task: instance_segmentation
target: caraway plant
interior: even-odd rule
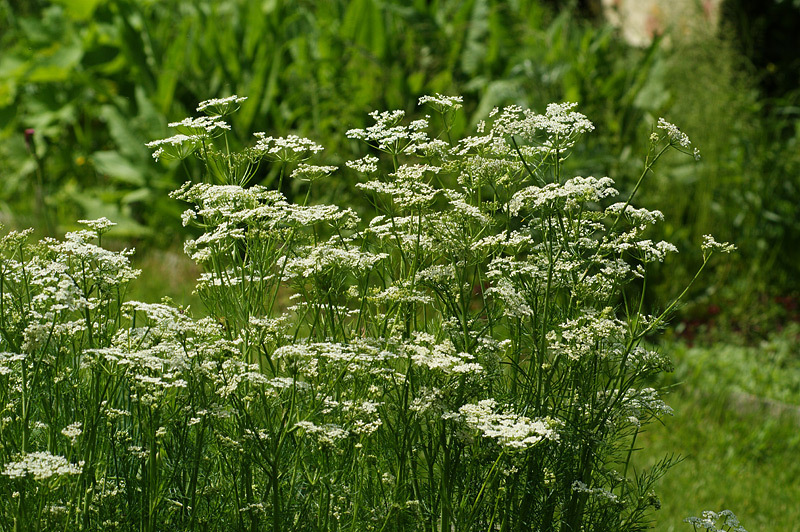
[[[373,112],[374,125],[346,133],[366,145],[363,157],[346,164],[364,177],[358,185],[373,208],[358,212],[345,206],[288,201],[280,191],[286,179],[312,190],[338,169],[306,162],[323,147],[297,136],[275,138],[257,133],[251,148],[229,152],[227,118],[244,99],[236,96],[203,102],[197,110],[206,114],[174,123],[177,135],[150,143],[158,160],[198,156],[206,173],[172,193],[188,205],[183,224],[199,229],[184,249],[204,269],[195,289],[206,307],[201,318],[165,300],[158,305],[126,300],[126,287],[139,274],[129,264],[130,251],[112,252],[101,247],[101,238],[114,225],[105,219],[83,221],[87,229],[32,243],[25,232],[8,234],[1,240],[0,287],[0,530],[365,531],[634,531],[647,529],[660,502],[653,486],[675,460],[668,456],[647,471],[630,465],[642,427],[672,412],[649,383],[671,363],[650,344],[681,297],[653,316],[642,311],[648,265],[676,251],[672,243],[649,240],[647,231],[663,214],[634,207],[635,195],[666,150],[693,151],[687,136],[664,119],[655,124],[638,184],[621,197],[610,178],[563,176],[562,164],[592,124],[570,104],[550,104],[542,115],[514,106],[493,110],[472,137],[451,138],[451,126],[462,99],[439,95],[420,98],[432,115],[408,122],[401,111]],[[280,177],[277,190],[250,183],[261,165],[271,165]],[[715,253],[734,249],[705,237],[703,267]]]

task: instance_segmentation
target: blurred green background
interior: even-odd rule
[[[800,420],[798,413],[800,250],[800,0],[686,0],[681,17],[669,19],[655,1],[645,14],[644,39],[631,39],[633,20],[624,18],[620,1],[448,0],[56,0],[0,0],[0,221],[9,228],[35,227],[40,235],[59,235],[76,228],[76,219],[106,216],[119,224],[111,234],[120,246],[137,246],[138,265],[146,271],[135,297],[157,302],[163,294],[190,305],[195,268],[182,255],[181,205],[166,194],[199,172],[193,164],[157,164],[143,143],[170,135],[165,124],[193,115],[197,101],[236,94],[249,97],[232,121],[237,143],[250,143],[255,130],[279,137],[295,132],[327,147],[317,162],[337,165],[364,154],[363,147],[343,135],[347,129],[366,126],[372,109],[401,109],[416,117],[418,97],[435,92],[464,95],[464,118],[455,124],[455,135],[465,134],[494,107],[513,103],[542,111],[549,102],[574,101],[597,126],[567,163],[572,174],[613,177],[622,193],[632,187],[640,172],[651,128],[662,115],[685,131],[704,156],[698,163],[684,157],[663,159],[638,196],[639,205],[663,211],[666,219],[654,237],[673,241],[682,252],[654,273],[647,299],[653,308],[662,308],[686,286],[701,260],[699,243],[706,232],[739,245],[738,253],[715,261],[692,291],[661,345],[676,358],[675,391],[676,418],[651,435],[641,463],[666,452],[681,452],[687,460],[665,479],[664,510],[657,517],[659,530],[686,529],[682,517],[728,506],[755,530],[797,530],[800,505],[770,505],[770,501],[800,500],[798,467]],[[311,193],[315,201],[343,200],[364,209],[352,175],[344,167],[331,183]],[[270,185],[273,176],[265,169],[259,181]],[[306,193],[288,185],[285,194]]]

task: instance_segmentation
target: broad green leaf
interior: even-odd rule
[[[122,182],[140,186],[145,185],[145,180],[142,171],[135,165],[116,151],[99,151],[92,154],[92,159],[98,171],[110,177]]]
[[[101,119],[105,121],[111,138],[116,145],[117,151],[130,160],[134,160],[149,152],[144,146],[145,141],[131,127],[131,118],[132,112],[130,109],[134,106],[128,105],[126,101],[120,98],[115,102],[117,105],[110,104],[102,106],[98,114]],[[167,132],[164,129],[162,133]]]
[[[74,190],[69,193],[69,199],[79,205],[84,213],[83,217],[87,219],[96,219],[105,217],[117,224],[113,229],[113,233],[114,237],[122,238],[143,237],[152,235],[153,229],[140,224],[132,218],[127,207],[123,208],[114,203],[110,203],[106,198],[101,198],[85,191]]]
[[[105,3],[105,0],[53,0],[54,5],[55,4],[63,5],[66,9],[67,14],[72,18],[78,20],[87,20],[92,16],[95,10],[100,4]]]
[[[147,188],[141,188],[124,195],[121,199],[122,204],[127,204],[139,202],[144,202],[153,199],[153,193],[151,189]]]
[[[34,83],[44,83],[68,80],[73,74],[76,67],[80,62],[83,55],[83,51],[80,42],[74,42],[68,45],[55,45],[55,47],[38,53],[32,69],[27,76],[27,81]]]

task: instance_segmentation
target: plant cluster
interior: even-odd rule
[[[703,511],[703,518],[693,517],[686,518],[687,523],[692,524],[695,531],[700,531],[704,530],[714,532],[746,532],[746,530],[741,526],[737,517],[729,510],[724,510],[720,512],[708,511]]]
[[[340,135],[341,124],[364,129],[365,110],[391,108],[412,113],[418,96],[441,91],[470,97],[464,115],[452,125],[455,136],[462,136],[494,107],[513,103],[526,107],[553,101],[576,101],[598,124],[598,132],[578,147],[581,155],[566,163],[576,175],[613,175],[618,189],[626,196],[638,177],[640,153],[647,149],[646,124],[667,114],[703,147],[704,160],[697,165],[682,157],[663,159],[659,178],[638,195],[639,206],[663,210],[666,220],[653,235],[687,249],[681,261],[651,272],[647,306],[669,298],[675,288],[688,282],[703,259],[691,246],[709,232],[740,244],[742,253],[686,298],[701,308],[706,297],[726,309],[726,331],[776,327],[782,320],[771,314],[761,298],[795,296],[800,232],[795,210],[800,194],[796,98],[765,99],[726,29],[688,42],[676,32],[642,50],[625,45],[612,26],[577,16],[574,2],[476,0],[431,2],[423,0],[330,0],[325,2],[240,0],[223,3],[212,0],[143,2],[132,0],[42,1],[23,2],[0,3],[0,168],[0,218],[10,227],[43,226],[50,236],[74,229],[74,219],[108,217],[118,223],[114,236],[164,247],[176,244],[185,234],[159,230],[176,222],[180,212],[166,194],[186,178],[183,165],[154,166],[143,143],[164,134],[167,117],[184,115],[208,94],[236,92],[250,96],[233,119],[229,142],[238,154],[263,119],[273,136],[290,132],[313,138],[333,153],[325,163],[344,167],[314,193],[320,201],[359,200],[346,160],[366,156]],[[272,188],[279,178],[272,165],[263,165],[255,180]],[[292,201],[304,191],[290,185],[281,191]],[[201,168],[188,160],[189,175],[197,175]],[[784,75],[771,68],[769,77]]]
[[[173,123],[178,135],[152,143],[156,158],[198,155],[213,182],[187,182],[172,196],[189,204],[182,221],[203,231],[184,247],[204,270],[195,287],[209,315],[199,320],[174,305],[126,301],[125,290],[137,273],[129,264],[129,253],[103,250],[99,241],[112,224],[106,218],[84,222],[89,229],[32,244],[15,231],[3,238],[0,274],[0,486],[1,530],[307,530],[311,531],[644,530],[660,504],[653,485],[675,460],[667,457],[648,470],[637,471],[630,462],[641,427],[672,412],[649,383],[671,363],[645,341],[659,330],[679,299],[655,316],[642,311],[647,268],[677,250],[671,243],[650,239],[648,232],[664,215],[634,206],[634,196],[658,159],[668,150],[691,151],[689,139],[666,120],[657,122],[641,176],[630,194],[620,198],[611,178],[564,176],[563,164],[592,123],[571,104],[550,104],[542,115],[515,105],[492,111],[473,136],[453,139],[451,128],[462,99],[438,95],[422,98],[443,128],[435,132],[431,116],[406,122],[403,111],[373,112],[373,125],[346,133],[370,146],[370,154],[347,164],[365,176],[358,186],[376,208],[367,220],[344,206],[289,201],[279,190],[248,184],[262,159],[279,163],[281,179],[323,180],[337,169],[305,162],[321,147],[308,139],[257,134],[253,148],[230,151],[227,118],[245,101],[235,96],[204,102],[197,108],[208,116]],[[708,236],[703,243],[704,267],[714,253],[733,249]],[[392,170],[382,173],[376,163],[382,157]]]

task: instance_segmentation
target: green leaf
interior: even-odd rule
[[[473,6],[469,24],[467,29],[464,46],[461,57],[461,64],[465,73],[471,76],[477,74],[486,57],[487,49],[486,43],[489,30],[489,7],[486,0],[477,0]]]
[[[348,7],[345,13],[342,28],[342,36],[351,41],[358,47],[363,49],[378,58],[383,58],[385,54],[386,42],[386,28],[381,11],[374,0],[354,0]]]
[[[120,238],[137,238],[152,235],[153,230],[140,224],[130,216],[127,208],[121,209],[118,205],[110,203],[106,200],[85,192],[76,191],[69,192],[69,198],[81,207],[84,213],[84,218],[89,219],[94,219],[105,217],[118,224],[113,229],[113,236]]]
[[[68,45],[58,45],[53,49],[44,50],[39,52],[33,68],[27,77],[27,81],[34,83],[43,83],[69,80],[75,69],[80,62],[83,55],[83,50],[80,43],[76,41]]]
[[[144,202],[152,199],[153,195],[151,189],[147,188],[141,188],[124,195],[121,199],[121,203],[126,204],[134,203],[139,202]]]
[[[125,157],[130,160],[150,152],[144,146],[145,141],[141,139],[131,127],[131,121],[130,117],[132,113],[129,106],[120,98],[118,100],[120,107],[109,104],[102,107],[99,114],[100,118],[106,122],[110,136],[113,141],[116,145],[118,151]]]
[[[139,168],[116,151],[99,151],[92,154],[92,160],[98,171],[116,180],[126,183],[139,186],[145,186],[145,181],[144,176]]]
[[[53,0],[54,5],[55,4],[63,5],[66,9],[67,14],[73,19],[78,20],[88,20],[93,14],[96,9],[100,4],[105,2],[105,0]]]

